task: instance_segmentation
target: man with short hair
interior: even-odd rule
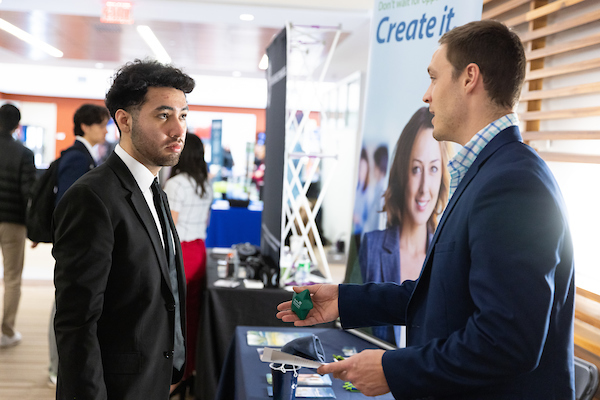
[[[104,143],[107,130],[107,126],[110,116],[107,108],[92,104],[83,104],[76,111],[73,117],[75,140],[74,144],[63,152],[57,175],[57,183],[58,189],[56,199],[56,204],[60,200],[68,188],[78,179],[97,165],[93,155],[93,150],[94,146]]]
[[[15,346],[21,342],[22,336],[15,328],[16,316],[21,294],[21,278],[23,269],[26,235],[25,214],[30,188],[36,180],[36,171],[33,152],[12,136],[18,127],[21,117],[19,109],[11,104],[4,104],[0,109],[0,245],[3,255],[4,277],[4,289],[3,312],[0,341],[0,348]]]
[[[55,203],[56,205],[70,186],[83,175],[97,166],[93,153],[93,147],[104,142],[107,131],[107,126],[110,116],[107,108],[92,104],[83,104],[76,111],[73,117],[75,140],[74,144],[62,152],[57,173],[57,189]],[[58,370],[58,355],[54,327],[55,304],[53,304],[50,321],[49,332],[49,353],[50,357],[49,380],[51,385],[56,385]]]
[[[188,107],[185,95],[194,89],[194,80],[176,68],[153,61],[136,61],[123,66],[115,76],[105,102],[120,132],[120,142],[105,163],[87,173],[70,187],[58,204],[54,214],[54,242],[56,301],[55,327],[59,356],[57,399],[168,399],[170,384],[180,381],[185,364],[185,281],[180,245],[164,193],[155,180],[161,167],[176,165],[184,145]]]
[[[279,305],[278,317],[301,326],[333,320],[339,316],[344,327],[390,324],[407,325],[407,347],[391,351],[367,350],[346,360],[319,367],[318,373],[333,373],[334,377],[350,381],[366,395],[376,395],[391,391],[395,398],[529,400],[574,399],[573,329],[574,297],[573,249],[564,203],[558,186],[545,162],[521,140],[515,108],[524,78],[526,61],[523,47],[517,35],[499,22],[477,21],[455,28],[443,36],[428,68],[431,83],[423,98],[433,114],[434,138],[452,141],[464,146],[450,162],[452,196],[433,237],[419,279],[402,284],[330,285],[310,285],[314,307],[303,322],[291,312],[289,302]]]

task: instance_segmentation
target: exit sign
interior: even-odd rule
[[[100,21],[104,23],[123,24],[133,24],[133,20],[131,17],[131,13],[132,3],[125,1],[106,1],[105,3]]]

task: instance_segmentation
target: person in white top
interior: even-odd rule
[[[167,195],[173,220],[180,238],[187,286],[186,310],[187,314],[187,362],[182,381],[190,383],[189,379],[195,369],[195,357],[197,332],[200,312],[201,293],[206,275],[206,251],[205,244],[206,232],[209,221],[213,194],[212,186],[209,181],[208,170],[204,157],[204,147],[201,139],[192,133],[187,133],[185,145],[178,163],[172,168],[170,178],[166,182],[164,189]]]

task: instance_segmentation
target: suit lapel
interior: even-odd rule
[[[129,193],[128,201],[131,206],[133,211],[144,227],[152,244],[164,280],[168,283],[168,287],[170,287],[170,282],[167,259],[157,227],[148,205],[138,185],[130,171],[120,158],[113,152],[106,162],[119,178],[123,186]]]

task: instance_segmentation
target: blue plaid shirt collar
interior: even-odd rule
[[[451,198],[458,186],[481,151],[498,133],[507,128],[513,126],[518,126],[519,122],[516,113],[510,113],[494,121],[474,135],[470,141],[453,157],[448,166],[451,177],[449,198]]]

